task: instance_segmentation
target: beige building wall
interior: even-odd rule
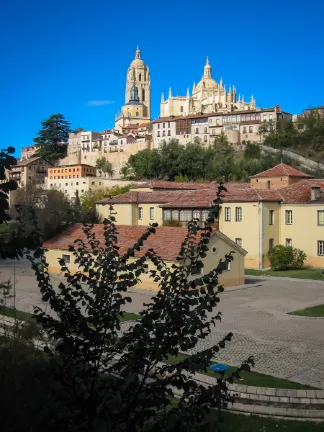
[[[267,254],[269,250],[271,245],[275,246],[280,244],[279,228],[280,224],[280,207],[279,203],[267,202],[262,202],[263,226],[263,235],[262,258],[262,267],[264,268],[269,267],[270,263],[268,257],[267,259]],[[271,224],[271,218],[270,211],[274,212],[273,213],[273,224]]]
[[[324,205],[316,204],[282,204],[280,207],[280,244],[286,245],[286,239],[292,239],[292,246],[302,250],[308,255],[304,264],[315,267],[324,267],[324,256],[318,256],[318,241],[324,240],[324,225],[318,225],[318,211],[324,211]],[[286,210],[292,210],[292,224],[290,225],[286,224]]]
[[[48,189],[56,189],[63,192],[71,199],[76,198],[76,190],[81,198],[82,194],[90,190],[90,189],[94,190],[99,189],[106,187],[104,179],[96,177],[80,177],[82,178],[66,179],[55,179],[57,180],[46,178],[45,186]]]
[[[115,215],[116,219],[116,223],[119,225],[136,225],[147,226],[152,223],[158,223],[159,225],[163,225],[162,210],[159,203],[128,203],[122,204],[114,203],[113,206],[114,210],[117,214]],[[109,210],[109,205],[105,204],[97,204],[96,208],[100,216],[103,218],[107,217]],[[151,219],[151,213],[150,209],[153,209],[153,219]],[[142,209],[141,213],[142,217],[141,220],[139,217],[140,213],[139,209]]]
[[[153,147],[155,148],[159,148],[159,147],[164,141],[166,142],[179,137],[176,137],[176,122],[171,120],[163,121],[157,123],[153,123],[153,133],[152,131],[153,137]]]
[[[221,207],[219,223],[219,230],[235,242],[237,238],[242,240],[241,246],[249,253],[245,257],[245,268],[259,268],[260,256],[260,239],[259,235],[260,229],[260,213],[262,210],[257,202],[250,203],[242,202],[238,202],[236,203],[223,203]],[[235,210],[238,206],[242,209],[242,222],[235,222]],[[225,208],[227,207],[231,209],[231,221],[225,221]]]

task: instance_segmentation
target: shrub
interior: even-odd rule
[[[269,251],[267,255],[270,261],[270,265],[273,270],[285,270],[293,268],[301,268],[303,265],[306,258],[306,254],[299,249],[289,246],[277,245]]]

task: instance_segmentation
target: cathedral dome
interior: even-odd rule
[[[206,64],[204,68],[204,74],[202,78],[196,87],[196,90],[200,90],[209,89],[207,90],[214,89],[218,89],[218,85],[216,81],[212,78],[212,69],[209,63],[208,57],[207,56]]]

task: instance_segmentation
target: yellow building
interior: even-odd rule
[[[227,192],[223,194],[223,203],[220,207],[219,220],[214,227],[248,251],[245,260],[245,268],[264,268],[269,266],[267,254],[271,248],[279,244],[290,245],[302,250],[307,254],[305,265],[324,268],[324,179],[313,179],[307,174],[282,163],[270,169],[251,177],[250,183],[226,183]],[[151,182],[116,198],[110,202],[117,212],[118,223],[145,225],[155,222],[165,226],[186,226],[194,217],[203,223],[216,196],[216,183],[204,184],[179,184],[171,182]],[[106,216],[109,208],[107,201],[98,203],[97,210],[102,216]]]
[[[239,285],[244,283],[244,256],[247,252],[223,234],[218,231],[214,231],[210,239],[209,250],[206,256],[203,260],[204,267],[191,275],[194,278],[207,274],[219,265],[220,260],[224,260],[225,255],[233,251],[234,260],[226,266],[219,278],[220,283],[224,286],[232,286]],[[158,227],[155,234],[150,235],[140,251],[135,253],[135,257],[128,261],[132,262],[137,258],[145,255],[149,249],[153,249],[165,262],[170,269],[176,263],[180,265],[176,259],[180,251],[181,246],[188,232],[186,228],[170,227]],[[87,244],[82,224],[76,224],[71,226],[57,236],[45,243],[44,246],[47,250],[46,255],[46,260],[49,265],[49,272],[56,274],[61,273],[60,259],[64,258],[69,269],[73,273],[79,270],[73,255],[69,250],[69,246],[72,245],[75,239],[81,239]],[[119,253],[123,254],[136,243],[140,236],[146,232],[146,228],[139,226],[129,226],[121,225],[117,227],[118,231],[118,239]],[[141,277],[141,282],[136,286],[139,288],[158,290],[158,284],[154,281],[150,270],[156,270],[155,266],[150,259],[144,261],[145,272]],[[93,231],[96,235],[96,239],[103,245],[105,243],[104,234],[104,228],[102,224],[94,225]]]

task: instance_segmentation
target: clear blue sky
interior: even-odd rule
[[[126,71],[135,53],[136,45],[140,46],[142,57],[150,68],[152,89],[152,116],[158,117],[161,92],[167,93],[170,85],[174,94],[184,95],[188,86],[192,88],[193,81],[199,82],[207,54],[213,69],[213,76],[218,82],[221,76],[227,86],[235,84],[238,92],[247,99],[254,93],[258,107],[269,107],[279,103],[287,112],[298,113],[307,107],[324,104],[324,81],[323,28],[324,2],[320,0],[282,0],[278,2],[249,1],[185,0],[141,1],[77,0],[0,0],[1,78],[1,128],[2,148],[12,144],[17,150],[32,143],[42,120],[59,111],[76,127],[81,126],[88,130],[102,130],[113,126],[114,116],[124,102]],[[89,107],[89,101],[105,100],[112,103]]]

